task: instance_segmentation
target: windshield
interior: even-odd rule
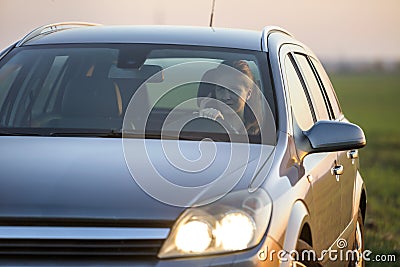
[[[210,138],[216,141],[227,141],[236,142],[234,136],[244,136],[254,143],[266,142],[270,143],[275,141],[274,98],[265,54],[261,52],[233,49],[194,46],[139,44],[86,44],[82,45],[46,45],[17,48],[3,58],[0,63],[0,132],[4,135],[62,135],[118,137],[124,133],[133,138],[141,137],[154,138],[168,137],[172,139],[199,140]],[[260,139],[261,134],[267,136],[267,142]]]

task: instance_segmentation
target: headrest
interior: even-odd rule
[[[112,81],[108,79],[98,79],[91,77],[84,77],[70,82],[66,87],[64,96],[62,102],[62,112],[64,115],[79,116],[108,117],[119,117],[118,101],[115,87]]]

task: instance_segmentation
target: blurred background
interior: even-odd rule
[[[245,1],[233,0],[216,0],[213,25],[217,27],[238,28],[260,30],[267,25],[277,25],[287,29],[298,39],[311,47],[324,64],[331,78],[346,116],[353,122],[359,124],[365,131],[368,143],[366,148],[360,150],[362,174],[367,183],[368,199],[365,248],[370,250],[375,254],[395,254],[398,262],[400,261],[400,121],[400,17],[400,0],[340,0],[330,1],[308,0],[249,0]],[[64,21],[84,21],[110,25],[119,24],[133,24],[150,25],[155,24],[208,26],[212,7],[212,0],[46,0],[0,0],[0,50],[11,44],[36,27],[46,24]],[[395,263],[383,263],[371,262],[366,265],[398,266]]]

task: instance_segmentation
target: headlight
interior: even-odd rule
[[[180,226],[175,237],[175,242],[177,249],[187,253],[191,253],[192,252],[196,253],[205,251],[210,245],[212,240],[211,229],[207,223],[199,220],[192,220]],[[198,242],[193,242],[190,240],[195,240]]]
[[[272,208],[272,203],[267,193],[263,189],[259,189],[252,193],[246,190],[234,192],[229,194],[217,201],[208,205],[189,209],[185,211],[177,221],[172,229],[170,234],[160,251],[158,257],[163,258],[202,255],[214,254],[242,250],[255,246],[260,242],[268,226]]]
[[[246,249],[251,240],[253,239],[255,230],[255,224],[253,220],[250,216],[243,212],[239,211],[235,211],[226,215],[217,223],[216,228],[214,234],[216,241],[217,246],[221,247],[225,250],[239,250]]]

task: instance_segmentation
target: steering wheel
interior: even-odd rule
[[[170,130],[175,131],[182,127],[182,131],[190,132],[207,133],[232,134],[239,134],[238,130],[237,130],[227,121],[221,118],[217,118],[216,120],[210,118],[197,116],[199,115],[195,113],[193,114],[189,114],[182,116],[178,119],[168,124],[164,125],[164,130]]]

